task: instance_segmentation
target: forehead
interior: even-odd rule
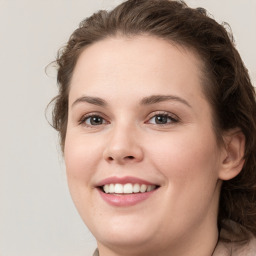
[[[145,88],[152,91],[151,93],[165,93],[171,93],[173,89],[189,93],[194,90],[201,92],[202,76],[201,68],[202,64],[198,56],[188,49],[162,39],[156,38],[151,36],[123,37],[119,36],[102,40],[91,45],[84,50],[79,57],[71,80],[70,97],[72,98],[76,96],[80,93],[105,93],[113,89],[117,93],[128,93],[127,88],[129,88],[129,92],[134,89],[139,93],[145,93]],[[169,88],[170,92],[165,91]]]

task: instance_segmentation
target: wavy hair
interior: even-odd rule
[[[217,140],[221,140],[223,132],[233,128],[240,128],[246,138],[245,155],[245,164],[239,175],[233,179],[223,182],[220,198],[218,221],[219,228],[225,229],[237,234],[237,238],[246,240],[245,232],[241,232],[245,228],[256,236],[256,111],[255,92],[246,69],[240,56],[234,45],[233,35],[224,28],[228,26],[218,23],[202,8],[193,9],[188,7],[183,1],[159,0],[128,0],[111,11],[100,11],[81,22],[79,28],[74,31],[65,47],[60,50],[56,61],[58,65],[57,81],[59,88],[59,94],[53,99],[54,107],[52,114],[52,125],[59,132],[62,151],[64,148],[68,114],[68,98],[70,81],[78,58],[83,50],[89,45],[106,38],[120,35],[129,37],[146,34],[158,37],[189,49],[196,53],[202,61],[204,78],[203,90],[213,110],[213,123]],[[239,233],[226,224],[226,220],[231,220],[240,224],[241,228]]]

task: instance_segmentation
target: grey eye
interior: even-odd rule
[[[176,120],[170,116],[166,114],[158,114],[154,116],[149,120],[149,123],[155,124],[159,124],[161,125],[170,123],[175,122],[176,122]]]
[[[148,122],[151,124],[157,124],[162,125],[174,123],[177,123],[178,121],[177,119],[168,114],[158,114],[156,115],[155,115],[151,118],[150,118]]]
[[[159,115],[155,116],[155,123],[158,124],[165,124],[169,121],[170,121],[167,115]]]
[[[101,117],[96,115],[93,116],[87,117],[84,122],[85,122],[85,124],[94,126],[99,125],[101,125],[107,122]]]

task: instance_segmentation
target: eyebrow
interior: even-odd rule
[[[76,106],[76,104],[85,102],[88,103],[95,105],[105,107],[103,106],[107,106],[107,102],[101,98],[97,97],[85,96],[83,96],[77,99],[73,102],[72,106],[73,108],[75,104]]]
[[[153,95],[151,96],[150,96],[143,98],[140,102],[141,105],[150,105],[160,103],[166,101],[177,101],[182,103],[191,108],[191,105],[184,99],[177,96],[171,95]],[[108,105],[106,101],[104,99],[97,97],[87,96],[83,96],[77,99],[72,103],[72,107],[74,107],[76,104],[85,102],[91,104],[103,107],[105,107]]]
[[[151,95],[153,96],[146,97],[141,100],[141,104],[144,105],[149,105],[158,103],[166,101],[177,101],[184,104],[189,107],[192,108],[190,104],[184,99],[177,96],[171,95]]]

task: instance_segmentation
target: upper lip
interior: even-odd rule
[[[128,176],[122,177],[112,176],[114,177],[109,177],[100,181],[100,182],[95,185],[98,187],[99,187],[103,186],[107,184],[125,184],[129,183],[136,184],[154,185],[158,186],[158,185],[148,181],[135,177]]]

